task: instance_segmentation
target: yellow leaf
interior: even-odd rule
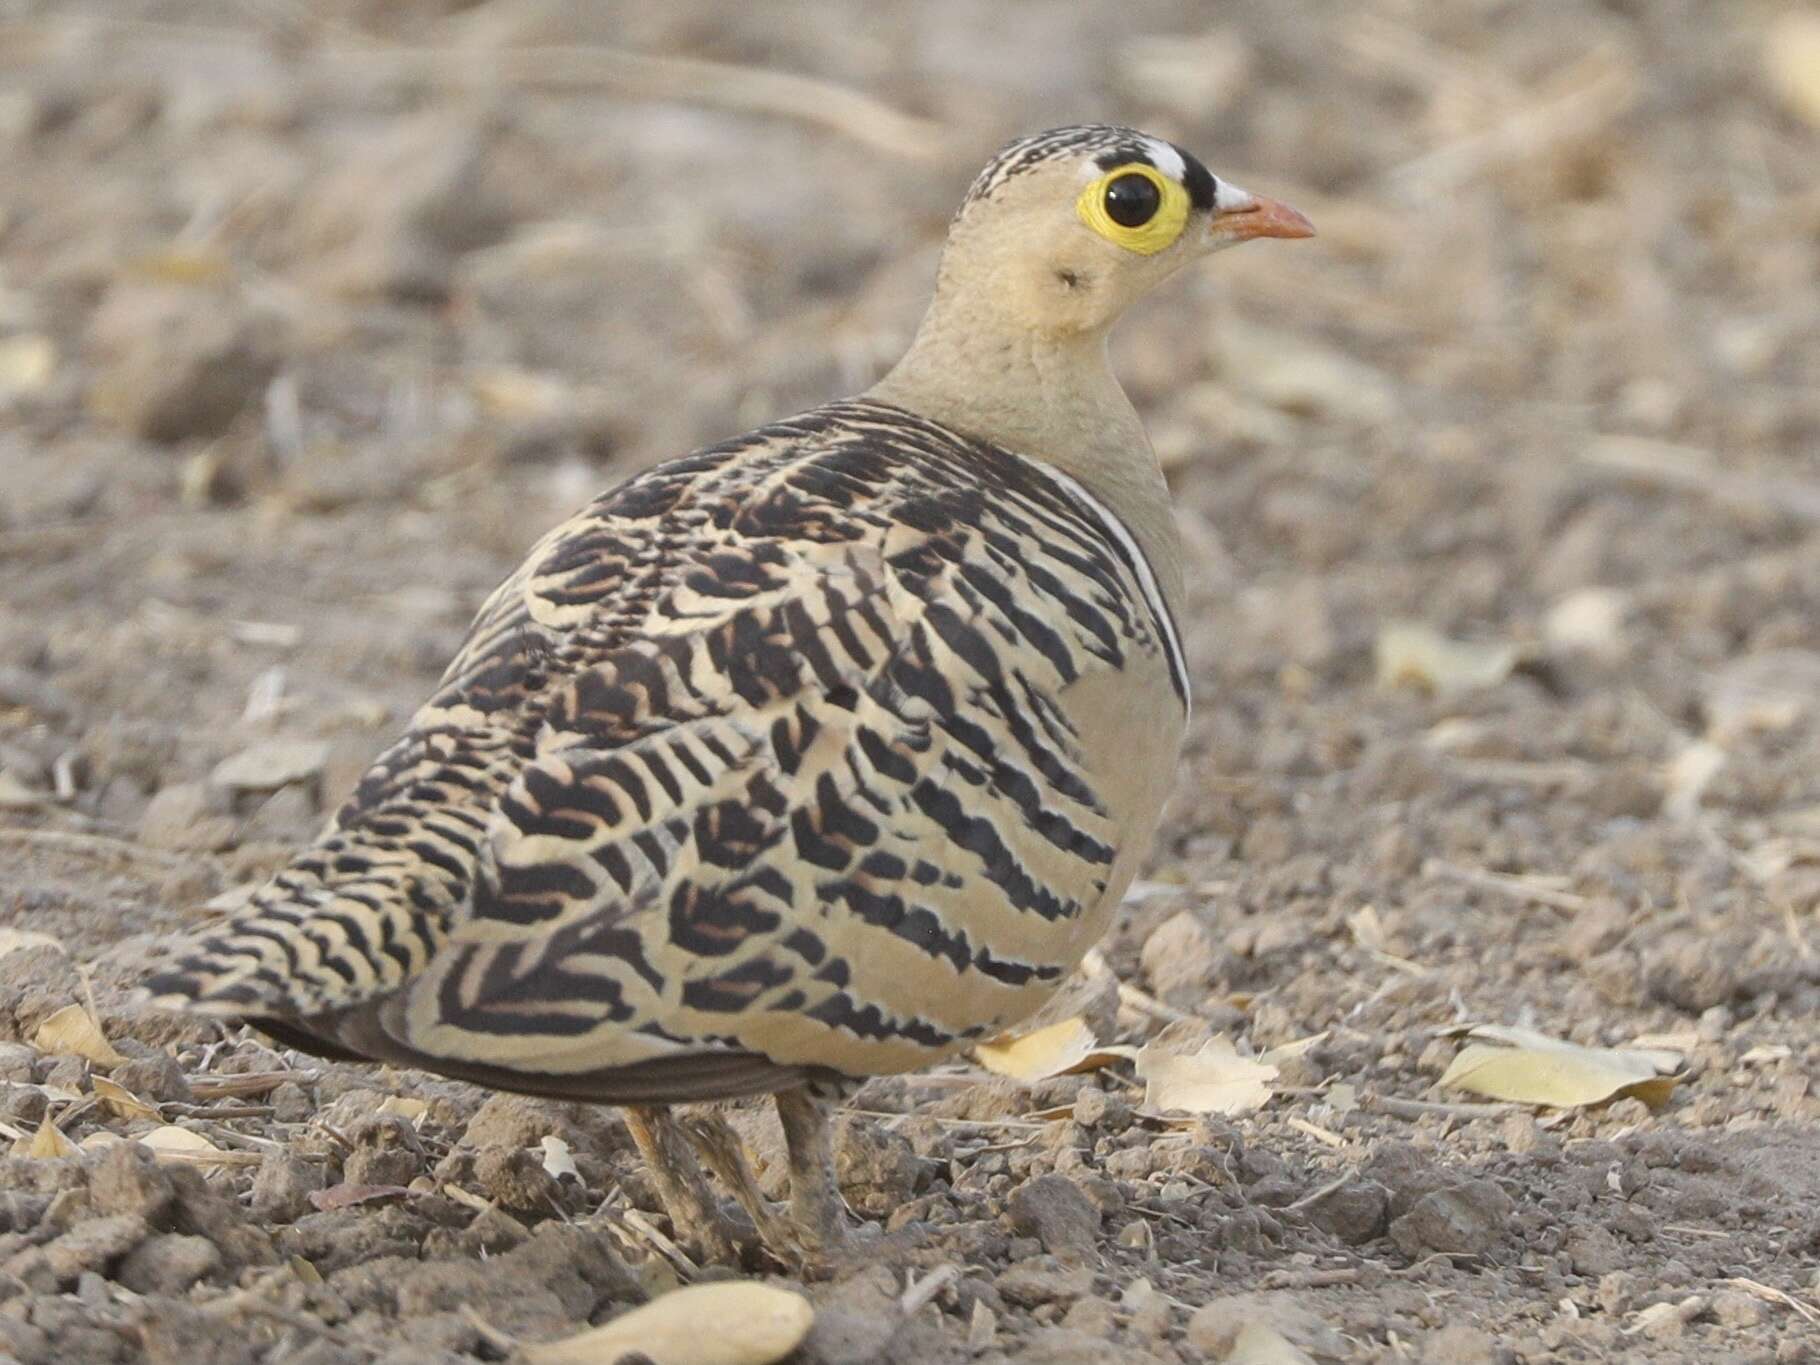
[[[1224,1359],[1225,1365],[1313,1365],[1312,1359],[1273,1327],[1264,1322],[1255,1320],[1244,1324],[1236,1335],[1231,1349]]]
[[[41,1022],[33,1037],[33,1045],[43,1052],[81,1056],[97,1066],[111,1068],[127,1060],[113,1048],[88,1010],[80,1004],[71,1004],[60,1009]]]
[[[47,1116],[29,1139],[21,1139],[15,1146],[13,1155],[34,1159],[57,1159],[79,1155],[79,1149]]]
[[[1187,1113],[1234,1115],[1252,1112],[1267,1102],[1273,1093],[1269,1083],[1279,1075],[1275,1064],[1239,1057],[1230,1040],[1222,1036],[1210,1039],[1194,1054],[1179,1054],[1147,1044],[1137,1055],[1137,1075],[1146,1082],[1144,1110],[1157,1114],[1176,1111]]]
[[[1459,695],[1495,685],[1508,676],[1521,658],[1520,650],[1510,644],[1472,643],[1452,640],[1420,622],[1393,622],[1383,627],[1376,642],[1377,678],[1381,687],[1405,685],[1424,688],[1444,697]]]
[[[165,1125],[135,1138],[162,1157],[169,1156],[181,1159],[221,1152],[220,1148],[200,1133],[175,1125]]]
[[[45,387],[53,376],[57,361],[57,350],[50,338],[33,333],[0,338],[0,399],[34,393]]]
[[[1636,1097],[1653,1109],[1666,1103],[1679,1078],[1671,1074],[1683,1061],[1677,1053],[1660,1050],[1587,1048],[1525,1029],[1481,1025],[1470,1030],[1470,1036],[1495,1040],[1498,1045],[1470,1042],[1456,1057],[1437,1084],[1500,1100],[1562,1108],[1600,1104],[1621,1097]]]
[[[1790,111],[1801,116],[1812,126],[1820,129],[1820,15],[1790,11],[1780,17],[1769,30],[1764,49],[1764,60],[1769,84]]]
[[[750,1281],[724,1281],[678,1289],[630,1311],[602,1326],[562,1340],[525,1347],[520,1356],[527,1365],[614,1365],[627,1355],[647,1358],[655,1365],[769,1365],[789,1355],[807,1336],[814,1314],[808,1300],[794,1292]]]
[[[158,1110],[135,1095],[124,1087],[105,1077],[95,1076],[90,1079],[93,1092],[110,1111],[122,1118],[159,1120],[161,1116]]]
[[[1104,1067],[1116,1059],[1136,1056],[1134,1048],[1118,1045],[1100,1045],[1084,1018],[1077,1016],[1018,1037],[1005,1037],[975,1047],[975,1057],[986,1070],[1018,1080],[1029,1082]]]
[[[379,1115],[401,1117],[416,1127],[427,1113],[429,1106],[427,1102],[412,1097],[398,1096],[390,1096],[379,1105],[375,1112]]]
[[[44,946],[48,946],[63,951],[61,944],[50,935],[35,931],[5,927],[0,929],[0,957],[13,952]]]
[[[1285,1061],[1302,1056],[1327,1039],[1330,1035],[1330,1030],[1268,1049],[1260,1055],[1259,1060],[1265,1064],[1278,1065]]]

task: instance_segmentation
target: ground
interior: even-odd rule
[[[1820,308],[1820,63],[1811,12],[1756,0],[1193,5],[785,5],[9,0],[0,13],[0,915],[9,935],[0,979],[0,1116],[19,1145],[0,1165],[0,1355],[34,1361],[463,1361],[581,1330],[690,1272],[660,1251],[665,1225],[615,1114],[497,1097],[415,1073],[323,1063],[127,1003],[152,943],[202,922],[301,844],[428,690],[482,597],[547,525],[628,471],[870,381],[908,339],[949,209],[999,140],[1057,122],[1118,118],[1176,138],[1228,177],[1307,211],[1322,236],[1226,254],[1139,310],[1114,352],[1172,478],[1187,546],[1195,717],[1159,847],[1106,949],[1085,1008],[1104,1042],[1224,1035],[1245,1055],[1307,1038],[1255,1113],[1154,1118],[1128,1063],[1028,1086],[972,1069],[873,1083],[842,1122],[845,1194],[873,1238],[864,1267],[807,1287],[820,1312],[802,1361],[1258,1361],[1258,1323],[1322,1361],[1807,1360],[1820,1353],[1820,934]],[[1519,1024],[1592,1046],[1652,1036],[1686,1058],[1667,1100],[1553,1112],[1437,1087],[1465,1023]],[[71,1031],[90,1001],[108,1044]],[[598,46],[739,68],[630,60]],[[165,1159],[111,1138],[156,1132]],[[1441,653],[1407,622],[1470,647]]]

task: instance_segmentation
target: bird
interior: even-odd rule
[[[762,1235],[811,1260],[837,1254],[849,1232],[833,1173],[830,1109],[868,1077],[920,1069],[1000,1035],[1042,1006],[1102,935],[1153,841],[1189,717],[1191,687],[1179,629],[1185,577],[1168,489],[1138,414],[1109,367],[1107,333],[1128,306],[1201,257],[1252,239],[1311,237],[1307,217],[1217,177],[1181,146],[1131,128],[1089,123],[1013,140],[978,173],[949,224],[930,305],[903,358],[868,390],[632,474],[544,536],[484,603],[438,686],[317,837],[231,914],[171,948],[140,991],[149,1005],[241,1021],[312,1055],[417,1068],[504,1091],[620,1106],[675,1230],[711,1256],[734,1253],[730,1217],[705,1185],[701,1162],[731,1184]],[[725,1125],[678,1119],[669,1106],[773,1095],[787,1147],[788,1212],[766,1205]]]

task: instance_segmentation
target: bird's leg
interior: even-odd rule
[[[760,1190],[739,1137],[725,1118],[715,1113],[695,1113],[684,1121],[685,1128],[699,1155],[721,1182],[729,1188],[750,1217],[764,1244],[780,1256],[794,1242],[787,1219],[781,1217]]]
[[[709,1261],[730,1262],[738,1259],[738,1237],[711,1190],[683,1131],[666,1106],[626,1106],[623,1111],[624,1120],[658,1190],[659,1196],[670,1216],[678,1239],[692,1244]]]
[[[826,1261],[841,1249],[845,1236],[842,1200],[836,1183],[828,1106],[805,1086],[776,1093],[775,1100],[787,1148],[790,1177],[791,1213],[797,1237],[809,1258]]]

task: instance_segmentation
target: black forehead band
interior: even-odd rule
[[[1180,155],[1185,168],[1183,183],[1194,209],[1201,211],[1210,211],[1214,208],[1217,189],[1217,180],[1198,159],[1172,142],[1170,146]],[[1145,146],[1136,142],[1113,147],[1095,157],[1095,164],[1103,170],[1111,170],[1118,166],[1138,162],[1155,167],[1154,160]]]

